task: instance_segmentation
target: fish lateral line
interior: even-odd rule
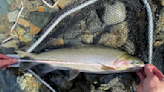
[[[129,67],[127,68],[136,67],[144,67],[144,64],[142,65],[137,64],[139,65],[129,65],[131,64],[127,65],[109,65],[105,66],[107,65],[98,64],[94,64],[90,63],[86,64],[87,63],[82,63],[68,62],[62,61],[48,60],[27,60],[21,59],[17,61],[22,62],[35,62],[33,63],[37,62],[35,63],[41,63],[54,64],[67,64],[72,65],[70,64],[75,65],[82,65],[95,66],[103,66],[110,67],[114,69],[114,68],[123,67]]]

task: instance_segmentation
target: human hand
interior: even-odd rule
[[[2,70],[6,70],[7,67],[11,67],[11,64],[13,64],[17,62],[17,59],[14,59],[2,54],[0,54],[0,66]]]
[[[164,92],[164,76],[161,71],[158,70],[155,66],[151,64],[146,64],[148,65],[145,65],[144,69],[136,72],[140,79],[140,83],[137,89],[137,92]]]

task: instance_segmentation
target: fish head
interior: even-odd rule
[[[144,68],[144,62],[138,58],[135,57],[128,54],[124,54],[120,56],[114,63],[113,69],[116,70],[137,70],[142,68],[143,66]]]

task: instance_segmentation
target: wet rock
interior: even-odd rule
[[[36,26],[32,23],[30,23],[30,33],[28,34],[33,35],[34,35],[38,33],[38,32],[42,29]]]
[[[30,3],[37,5],[42,5],[43,4],[42,0],[31,0]]]
[[[20,41],[24,42],[26,45],[26,47],[31,46],[31,44],[36,40],[30,35],[28,34],[30,33],[25,33],[25,34],[21,36]]]
[[[18,8],[16,6],[15,4],[11,4],[9,8],[10,11],[12,11]]]
[[[29,27],[30,26],[30,22],[27,20],[22,18],[18,18],[18,24],[23,25],[25,27]]]
[[[64,33],[64,40],[65,44],[68,44],[70,39],[74,39],[75,38],[79,35],[81,35],[81,31],[79,26],[77,24],[72,27],[69,27],[67,31],[65,32]]]
[[[103,14],[103,19],[102,20],[108,25],[118,24],[119,23],[124,21],[126,17],[126,9],[124,3],[120,2],[121,1],[117,1],[112,5],[108,5],[105,7],[104,16]]]
[[[93,35],[84,34],[86,35],[81,35],[81,39],[83,43],[93,43]]]
[[[19,36],[20,34],[20,36],[25,34],[26,30],[20,27],[17,27],[16,30],[18,34]]]
[[[6,0],[0,0],[0,15],[4,15],[8,13],[7,12],[9,11],[9,6]]]
[[[83,44],[82,42],[77,39],[70,39],[67,45],[70,46],[79,46]],[[66,43],[65,42],[65,44],[66,44]]]
[[[81,92],[83,91],[79,91],[79,90],[75,88],[69,91],[70,92]]]
[[[10,34],[11,37],[15,39],[18,39],[19,37],[19,35],[17,31],[15,30],[13,30]]]
[[[104,44],[106,46],[110,46],[115,48],[120,47],[125,43],[128,35],[129,30],[127,24],[127,22],[125,22],[115,25],[113,25],[110,29],[110,33],[106,33],[101,35],[101,39],[100,39],[99,43]]]
[[[9,5],[13,4],[15,2],[12,0],[6,0]]]
[[[104,28],[101,27],[103,26],[102,23],[99,18],[96,12],[97,11],[90,11],[93,12],[89,15],[91,16],[88,16],[86,24],[88,29],[92,34],[96,32],[100,31]]]
[[[51,39],[48,43],[50,44],[48,45],[52,45],[56,47],[59,47],[64,45],[64,40],[61,38],[53,38],[55,39]]]
[[[160,0],[162,6],[164,6],[164,0]]]
[[[9,48],[13,48],[18,49],[18,45],[16,45],[20,42],[17,40],[12,40],[7,42],[3,44],[2,43],[2,47]]]
[[[6,39],[6,35],[4,33],[0,32],[0,45],[2,42],[3,41]]]
[[[22,76],[17,77],[17,82],[21,87],[21,89],[26,91],[27,92],[39,92],[39,88],[41,85],[41,83],[34,78],[30,73],[26,73]]]
[[[163,32],[164,28],[164,8],[162,8],[161,12],[160,10],[159,18],[157,22],[157,24],[156,28],[154,32],[155,32],[154,39],[154,47],[158,47],[162,44],[164,43],[164,30]]]
[[[61,77],[63,76],[57,75],[53,77],[49,80],[51,81],[58,87],[59,87],[63,90],[68,90],[73,86],[73,82],[72,81],[68,82],[67,79],[69,78],[63,77],[65,78]]]
[[[28,0],[15,0],[15,2],[18,8],[20,9],[21,7],[21,1],[23,2],[24,6],[24,8],[26,8],[31,11],[37,11],[38,9],[39,4],[34,4],[30,1]]]
[[[45,12],[45,9],[44,11],[43,6],[39,6],[38,11],[41,12]]]
[[[17,20],[18,12],[20,11],[16,10],[13,10],[15,11],[8,12],[7,15],[10,22],[15,22]]]
[[[24,8],[22,12],[20,17],[24,17],[23,18],[29,19],[30,12],[31,11],[26,8]]]
[[[63,9],[67,6],[77,0],[59,0],[58,5],[59,7]],[[56,2],[58,0],[53,0]]]
[[[75,84],[75,89],[76,87],[79,91],[86,92],[90,92],[90,85],[88,84],[84,81],[77,81]]]
[[[43,6],[43,10],[44,8],[45,12],[54,13],[59,11],[59,7],[57,6],[56,6],[53,8],[51,8],[44,4]]]
[[[84,76],[87,81],[91,84],[97,81],[98,77],[98,75],[94,74],[84,73]]]
[[[29,16],[30,21],[35,25],[41,28],[44,28],[50,20],[51,18],[51,14],[46,12],[31,12]]]

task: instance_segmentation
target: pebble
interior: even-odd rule
[[[31,23],[30,26],[30,33],[28,34],[33,35],[34,35],[38,33],[38,32],[42,29],[38,27]]]
[[[43,28],[47,25],[51,18],[51,14],[47,12],[31,12],[29,16],[29,20],[35,25],[41,28]]]
[[[0,0],[0,15],[4,15],[8,13],[7,12],[9,11],[9,6],[6,0]]]
[[[126,9],[124,3],[120,2],[121,1],[116,1],[113,5],[109,5],[105,7],[104,16],[103,14],[103,19],[102,20],[108,25],[118,24],[119,23],[124,21],[126,17]]]
[[[58,5],[59,7],[63,9],[67,6],[77,0],[59,0]],[[56,2],[58,0],[53,0]]]
[[[25,27],[29,27],[30,26],[30,22],[27,20],[22,18],[18,18],[18,24],[23,25]]]
[[[122,22],[122,23],[115,25],[111,26],[110,31],[110,33],[105,33],[101,35],[101,40],[100,38],[99,43],[104,44],[106,46],[110,46],[115,48],[120,47],[125,43],[128,36],[129,28],[128,30],[127,22]]]
[[[20,27],[17,27],[16,30],[19,36],[20,35],[21,36],[25,34],[26,30]]]
[[[93,43],[93,35],[84,34],[86,35],[81,35],[81,39],[83,43],[89,43],[87,44]]]
[[[16,10],[13,10],[15,11],[8,12],[7,15],[10,22],[15,22],[17,20],[18,12],[20,11]]]

